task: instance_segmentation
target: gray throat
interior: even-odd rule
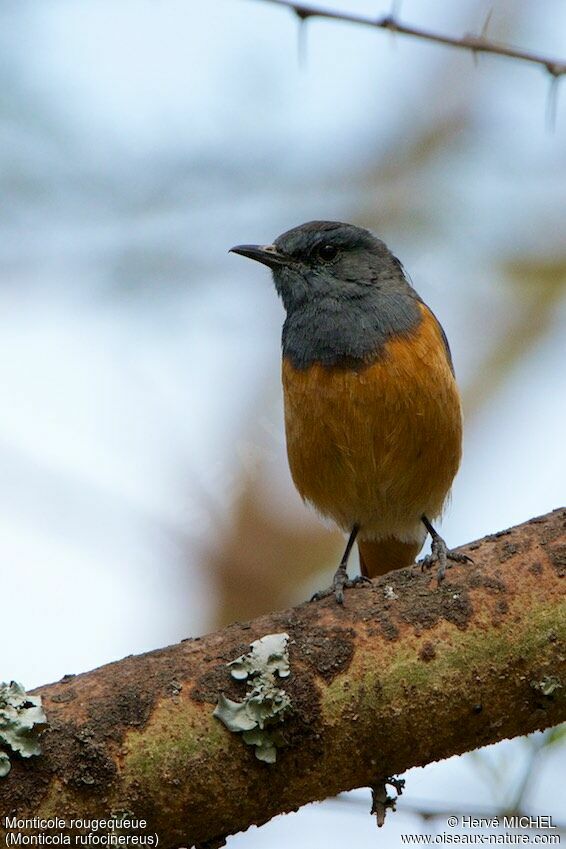
[[[364,365],[378,359],[386,342],[394,337],[411,333],[420,323],[422,318],[416,293],[394,291],[386,293],[381,291],[377,297],[341,300],[331,297],[309,301],[289,310],[282,330],[282,351],[296,369],[305,369],[316,363],[329,367]]]

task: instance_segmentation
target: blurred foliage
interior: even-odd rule
[[[483,368],[476,373],[475,379],[466,389],[466,405],[473,411],[486,403],[513,371],[517,364],[523,360],[544,337],[556,316],[561,303],[566,295],[566,253],[553,256],[537,257],[529,255],[506,260],[500,264],[498,277],[507,287],[507,297],[510,307],[508,324],[501,332],[499,343],[484,360]]]
[[[521,739],[523,750],[523,760],[522,769],[513,783],[510,779],[517,764],[517,753],[510,747],[503,745],[493,746],[468,753],[466,757],[484,779],[491,790],[495,815],[524,816],[529,810],[529,796],[543,763],[544,758],[551,749],[559,745],[563,746],[566,739],[566,724],[540,733],[526,736]],[[561,827],[566,826],[565,821]]]
[[[283,609],[301,600],[298,594],[315,575],[321,575],[321,570],[339,559],[341,551],[341,535],[314,521],[309,524],[294,525],[283,516],[276,517],[265,509],[253,479],[248,479],[232,509],[230,525],[221,536],[217,537],[203,556],[202,568],[211,570],[214,577],[217,594],[217,611],[215,625],[222,626],[238,620],[246,620],[274,610]]]

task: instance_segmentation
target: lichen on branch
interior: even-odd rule
[[[388,573],[368,587],[347,591],[343,608],[331,598],[228,627],[222,631],[99,668],[40,688],[49,723],[41,738],[42,755],[29,760],[13,755],[11,773],[0,782],[1,815],[106,818],[121,810],[146,821],[164,849],[194,845],[220,845],[224,837],[304,804],[362,785],[374,788],[374,809],[379,820],[390,803],[384,785],[408,769],[507,738],[553,726],[566,719],[566,602],[563,583],[566,571],[566,510],[560,510],[462,547],[475,563],[452,567],[440,587],[434,577],[416,567]],[[220,697],[241,703],[243,682],[230,673],[248,674],[250,646],[267,635],[288,634],[289,672],[283,687],[292,708],[277,728],[282,738],[275,763],[264,763],[213,715]]]

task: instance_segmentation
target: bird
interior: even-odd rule
[[[316,599],[333,593],[338,603],[344,604],[344,590],[393,570],[413,565],[429,533],[431,537],[431,552],[422,562],[423,567],[437,566],[438,584],[443,580],[449,561],[467,562],[470,558],[449,548],[432,523],[441,515],[462,458],[462,412],[449,343],[439,320],[416,292],[398,258],[371,231],[345,222],[311,221],[288,230],[267,245],[244,244],[232,247],[230,251],[268,266],[286,314],[282,330],[282,376],[287,454],[292,479],[301,497],[349,537],[330,589],[315,594]],[[349,579],[347,568],[350,553],[357,540],[361,575]]]

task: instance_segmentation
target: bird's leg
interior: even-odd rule
[[[349,578],[347,572],[347,565],[350,553],[359,531],[359,525],[354,525],[349,537],[344,553],[334,576],[331,587],[326,590],[317,592],[312,596],[311,601],[318,600],[329,595],[334,594],[338,604],[343,604],[344,600],[344,589],[371,582],[369,578],[360,575],[353,578]]]
[[[473,562],[471,558],[464,554],[448,549],[446,542],[438,533],[424,514],[421,519],[432,539],[431,553],[420,561],[421,569],[430,568],[438,563],[437,579],[439,583],[444,579],[446,571],[449,565],[447,561],[452,561],[462,563]]]

